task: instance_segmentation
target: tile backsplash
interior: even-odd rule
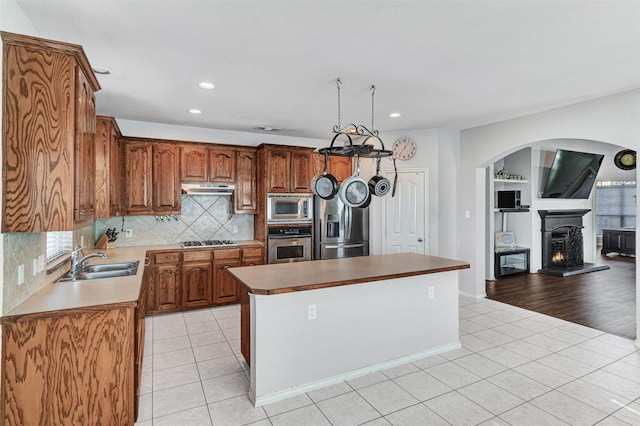
[[[3,239],[3,292],[2,315],[6,314],[48,283],[56,279],[65,272],[65,267],[48,275],[43,271],[33,276],[33,259],[41,255],[46,255],[46,233],[6,233]],[[86,227],[73,232],[73,246],[80,244],[81,236],[84,237],[85,246],[93,248],[93,225]],[[24,264],[24,284],[18,286],[18,268],[20,264]]]
[[[115,228],[119,234],[116,243],[116,247],[164,244],[174,244],[182,241],[214,239],[227,240],[250,240],[254,239],[253,224],[253,215],[242,214],[238,215],[230,214],[229,197],[223,196],[197,195],[182,195],[181,215],[171,216],[127,216],[95,221],[95,233],[94,237],[96,241],[108,228]],[[132,230],[132,237],[126,237],[124,230]]]

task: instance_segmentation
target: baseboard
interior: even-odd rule
[[[486,292],[481,293],[483,294],[477,295],[468,293],[460,291],[459,292],[459,296],[468,297],[466,298],[476,299],[478,300],[486,298],[487,296]]]
[[[253,394],[253,390],[249,391],[248,397],[255,407],[275,402],[311,391],[333,385],[362,376],[383,370],[395,367],[411,362],[453,350],[461,348],[461,342],[457,341],[425,351],[395,359],[334,376],[328,378],[280,391],[257,397]]]

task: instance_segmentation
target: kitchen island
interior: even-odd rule
[[[251,367],[251,385],[249,397],[258,406],[460,347],[458,328],[458,270],[470,267],[466,262],[412,253],[396,254],[266,265],[228,269],[238,281],[241,305],[241,346],[243,355]]]

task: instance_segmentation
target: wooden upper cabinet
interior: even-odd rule
[[[132,142],[126,141],[125,146],[125,210],[127,214],[150,214],[153,212],[152,197],[152,167],[153,157],[152,144],[145,142]]]
[[[287,150],[274,149],[266,151],[267,187],[267,192],[285,193],[290,191],[290,169],[291,153]]]
[[[217,183],[231,183],[235,182],[236,176],[236,154],[234,149],[229,149],[213,148],[209,150],[209,181]]]
[[[175,214],[180,214],[180,165],[179,146],[175,144],[156,140],[132,138],[123,138],[125,149],[125,213],[130,215]]]
[[[290,184],[290,188],[291,192],[307,193],[311,192],[310,185],[310,181],[313,175],[311,174],[312,156],[312,150],[306,151],[295,151],[291,153]]]
[[[100,88],[81,46],[49,40],[2,32],[3,50],[3,159],[3,209],[2,232],[38,232],[72,230],[90,223],[93,216],[93,144],[95,129],[95,99],[93,93]]]
[[[235,149],[231,148],[212,148],[205,145],[192,144],[188,145],[182,145],[180,157],[181,168],[180,177],[180,182],[186,182],[203,183],[207,182],[222,183],[231,183],[235,182],[235,172],[236,162]]]
[[[76,139],[74,185],[75,190],[74,205],[74,222],[76,227],[83,227],[91,224],[93,220],[95,211],[95,150],[96,116],[95,96],[88,80],[81,69],[77,66],[76,92],[78,96],[76,114]]]
[[[198,145],[184,145],[181,149],[181,173],[180,178],[181,182],[191,182],[202,183],[208,181],[208,151],[207,147]]]
[[[96,160],[95,187],[95,218],[102,219],[120,215],[124,212],[122,210],[123,154],[120,131],[113,117],[98,116],[96,124],[95,156]]]
[[[329,164],[328,169],[329,173],[333,175],[337,180],[340,183],[353,174],[352,160],[351,157],[337,156],[331,156],[329,160]]]
[[[236,152],[236,185],[234,197],[235,201],[235,209],[234,213],[239,214],[257,214],[257,154],[255,149],[248,148],[246,149],[238,149]]]
[[[352,158],[345,156],[338,156],[334,155],[329,157],[329,162],[327,166],[327,172],[332,175],[337,179],[338,183],[342,183],[345,179],[353,174],[352,163]],[[313,153],[312,164],[313,162],[312,174],[323,173],[324,169],[324,155],[319,153]]]
[[[179,160],[178,147],[174,144],[153,144],[153,173],[152,177],[153,187],[153,193],[152,200],[154,212],[165,214],[180,214],[180,201]]]
[[[264,159],[265,163],[263,166],[265,171],[266,187],[266,193],[289,193],[293,192],[306,193],[312,192],[309,185],[312,177],[311,171],[313,166],[312,155],[312,150],[298,147],[265,146],[261,146],[265,151]]]

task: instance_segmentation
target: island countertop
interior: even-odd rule
[[[398,254],[376,255],[368,256],[263,265],[239,268],[230,268],[229,271],[250,293],[268,295],[354,284],[450,271],[470,268],[469,263],[462,261],[413,253],[400,253]]]

